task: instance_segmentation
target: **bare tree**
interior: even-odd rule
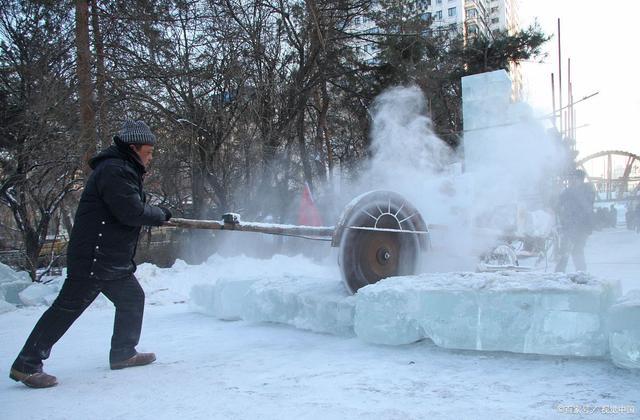
[[[5,42],[0,43],[0,101],[2,122],[0,126],[0,201],[10,209],[16,225],[22,236],[26,254],[27,268],[33,280],[37,280],[38,256],[47,236],[51,221],[66,196],[80,186],[76,174],[79,147],[73,147],[72,135],[75,131],[76,121],[71,111],[77,105],[73,102],[74,94],[73,59],[70,55],[73,28],[67,17],[69,8],[64,9],[48,7],[40,2],[27,1],[18,3],[3,1],[0,8],[0,35]]]
[[[76,63],[76,71],[78,82],[78,87],[79,109],[81,128],[80,137],[81,141],[85,146],[85,152],[83,157],[85,172],[89,172],[90,170],[87,164],[88,159],[95,154],[96,150],[95,123],[95,112],[93,106],[93,84],[91,74],[91,57],[89,41],[89,9],[87,0],[75,0],[75,18],[76,23],[75,27],[76,37],[75,37],[77,56]]]

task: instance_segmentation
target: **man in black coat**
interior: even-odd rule
[[[48,358],[52,347],[101,292],[114,303],[116,312],[109,360],[111,369],[118,369],[149,364],[156,360],[154,353],[138,353],[135,348],[140,338],[144,307],[144,293],[134,274],[136,267],[134,260],[140,229],[143,225],[159,226],[172,217],[168,209],[147,204],[142,185],[146,168],[151,160],[156,138],[143,121],[125,121],[118,135],[114,136],[114,144],[90,160],[89,165],[93,170],[86,183],[76,213],[67,253],[67,277],[57,298],[37,323],[11,368],[10,377],[31,387],[40,388],[57,385],[57,378],[42,371],[43,360]]]
[[[595,196],[595,192],[592,185],[585,181],[586,173],[581,170],[575,170],[569,180],[569,184],[559,197],[557,212],[559,227],[560,244],[558,260],[555,268],[555,272],[565,272],[570,255],[577,271],[586,271],[586,264],[584,251],[588,237],[592,233],[594,225],[593,207]]]

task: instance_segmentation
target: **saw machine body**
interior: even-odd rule
[[[415,207],[400,195],[394,192],[379,190],[363,194],[353,200],[345,207],[336,226],[303,226],[242,222],[238,215],[231,213],[225,214],[222,221],[198,220],[174,218],[166,225],[182,228],[258,232],[268,234],[294,236],[330,241],[332,246],[339,247],[338,261],[343,281],[352,294],[362,287],[388,277],[414,274],[418,266],[420,255],[428,250],[429,242],[429,232],[422,217]]]

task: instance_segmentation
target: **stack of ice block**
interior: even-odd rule
[[[353,335],[353,315],[355,304],[354,297],[350,296],[340,281],[321,278],[286,276],[276,277],[241,279],[221,279],[212,285],[199,285],[192,288],[191,301],[197,310],[226,320],[243,319],[248,321],[281,323],[312,331],[342,335]]]
[[[619,282],[601,280],[583,273],[571,274],[509,271],[494,273],[435,273],[386,279],[363,288],[354,296],[350,296],[340,281],[335,279],[294,276],[238,278],[220,279],[212,284],[195,286],[192,290],[191,302],[197,310],[224,319],[242,319],[250,321],[282,323],[317,332],[356,336],[364,341],[377,344],[396,345],[408,344],[427,338],[444,348],[570,356],[611,357],[616,365],[627,368],[640,368],[640,292],[621,297]]]
[[[609,345],[612,362],[620,367],[627,368],[640,368],[640,290],[634,290],[618,300],[610,309],[609,314]]]
[[[446,348],[501,351],[555,355],[604,356],[608,351],[608,338],[606,328],[607,310],[619,295],[619,285],[614,282],[603,282],[584,274],[569,275],[550,273],[462,273],[426,274],[418,276],[386,279],[375,285],[360,289],[357,300],[354,324],[356,334],[366,341],[384,344],[406,344],[422,338],[430,338],[437,345]]]

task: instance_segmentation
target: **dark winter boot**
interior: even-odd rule
[[[110,363],[110,369],[115,370],[122,369],[130,367],[147,365],[155,361],[156,357],[154,353],[137,353],[130,358],[123,361]]]
[[[46,388],[54,386],[58,384],[56,377],[48,374],[42,371],[31,374],[24,373],[12,368],[10,371],[9,377],[15,381],[21,382],[27,386],[33,388]]]

